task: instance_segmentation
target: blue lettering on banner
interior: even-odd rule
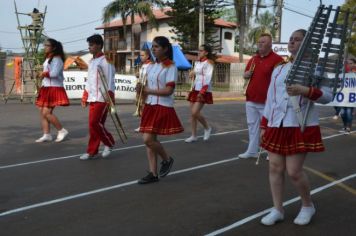
[[[345,88],[356,87],[356,78],[345,78]]]
[[[355,103],[356,99],[356,93],[349,93],[349,102],[351,103]]]
[[[344,94],[342,93],[337,93],[336,97],[336,101],[338,102],[342,102],[344,99]]]

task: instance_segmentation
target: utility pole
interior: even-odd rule
[[[199,0],[199,32],[198,47],[199,47],[205,43],[205,35],[204,18],[204,0]]]
[[[274,26],[276,30],[275,38],[275,42],[280,43],[281,39],[281,32],[282,20],[282,16],[283,0],[277,0],[277,10],[276,12]]]

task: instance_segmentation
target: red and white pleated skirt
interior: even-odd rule
[[[320,128],[319,126],[307,126],[302,134],[300,127],[279,127],[281,128],[273,127],[267,127],[267,128],[262,139],[261,147],[262,147],[268,151],[282,155],[293,155],[298,153],[315,152],[321,152],[325,150],[324,146],[322,142]]]
[[[179,133],[185,131],[173,107],[167,107],[159,105],[155,105],[145,104],[142,115],[141,120],[140,128],[140,132],[145,133],[150,133],[162,135],[169,135]]]
[[[41,107],[47,107],[64,106],[68,106],[69,104],[69,100],[65,91],[64,87],[41,87],[36,101],[36,106]]]
[[[207,92],[204,94],[203,95],[203,99],[198,99],[198,97],[199,91],[192,90],[194,91],[189,92],[187,100],[191,102],[198,102],[206,104],[213,104],[213,97],[211,92]]]

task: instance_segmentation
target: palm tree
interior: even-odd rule
[[[131,50],[132,62],[134,57],[134,36],[133,27],[135,23],[134,15],[138,15],[142,18],[143,17],[147,17],[149,23],[153,24],[157,30],[158,26],[155,17],[153,13],[153,6],[157,6],[162,7],[164,4],[164,2],[160,0],[114,0],[106,6],[103,10],[103,22],[106,23],[118,16],[121,17],[123,24],[123,37],[126,41],[127,35],[127,19],[130,15],[131,21]],[[131,70],[133,67],[133,62],[131,64]]]
[[[276,30],[274,26],[274,15],[268,11],[265,11],[265,12],[259,15],[255,18],[255,22],[256,26],[249,31],[248,35],[248,39],[252,42],[252,46],[256,45],[258,39],[262,33],[268,33],[272,35],[272,38],[274,38],[276,33]]]
[[[243,63],[243,53],[245,45],[245,33],[246,31],[249,27],[249,23],[252,16],[254,1],[252,0],[234,0],[235,11],[236,15],[238,28],[239,30],[239,61]]]

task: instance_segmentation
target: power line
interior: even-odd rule
[[[46,32],[55,32],[62,31],[70,29],[76,28],[87,25],[100,21],[101,21],[100,19],[98,20],[96,20],[81,24],[67,27],[53,30],[49,30]]]
[[[314,13],[316,12],[310,9],[307,9],[300,6],[296,5],[286,2],[283,3],[285,4],[289,7],[295,9],[297,9],[301,12]]]
[[[48,30],[45,32],[55,32],[67,30],[71,29],[76,28],[87,25],[97,22],[99,22],[102,20],[98,19],[96,20],[95,20],[88,22],[80,24],[67,27],[63,28],[56,29],[52,30]],[[0,30],[0,33],[9,34],[20,34],[19,32],[11,31],[4,31]]]
[[[0,29],[0,33],[11,34],[20,34],[17,32],[5,31],[1,31]]]
[[[79,39],[65,42],[61,43],[63,44],[68,44],[80,41],[86,40],[88,38],[83,38]]]
[[[284,6],[283,8],[286,10],[290,11],[297,14],[310,18],[314,18],[312,16],[308,15],[305,14],[300,12],[296,11]]]

